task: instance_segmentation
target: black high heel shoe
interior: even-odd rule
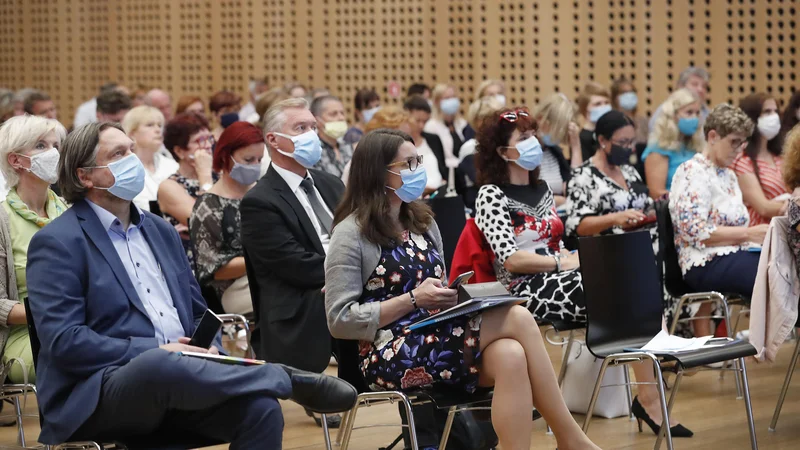
[[[329,428],[336,429],[340,428],[341,422],[341,416],[338,414],[327,414],[327,423]],[[322,427],[322,422],[320,417],[319,417],[310,410],[304,407],[305,412],[309,417],[313,418],[317,426]]]
[[[656,435],[659,436],[661,425],[656,423],[652,420],[638,400],[638,396],[634,398],[631,408],[633,415],[636,417],[639,429],[639,433],[643,431],[642,424],[643,420]],[[687,428],[679,424],[674,426],[670,427],[670,432],[672,437],[693,437],[693,432]]]

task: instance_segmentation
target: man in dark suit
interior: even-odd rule
[[[264,116],[264,130],[271,161],[268,171],[243,199],[240,208],[242,223],[242,239],[251,294],[260,336],[260,356],[269,361],[278,362],[315,372],[322,372],[328,366],[332,352],[337,353],[326,323],[323,288],[325,284],[324,262],[332,228],[333,213],[344,191],[344,186],[338,177],[311,168],[320,160],[321,148],[316,129],[317,123],[304,98],[286,100],[273,105]],[[334,418],[331,425],[338,426]]]
[[[138,209],[131,201],[144,188],[144,167],[132,150],[134,143],[116,123],[90,123],[72,132],[63,144],[59,166],[59,185],[71,208],[34,236],[29,246],[27,271],[28,301],[41,345],[37,363],[38,402],[44,418],[39,442],[55,445],[67,440],[126,440],[143,436],[158,437],[155,443],[198,437],[211,442],[231,442],[231,448],[280,448],[284,421],[276,398],[291,398],[307,408],[323,413],[339,412],[350,408],[355,402],[356,390],[340,380],[273,364],[249,367],[228,365],[188,356],[180,352],[218,354],[220,335],[208,349],[187,345],[206,308],[177,233],[164,219]]]

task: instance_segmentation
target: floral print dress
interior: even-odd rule
[[[468,392],[474,392],[478,384],[479,338],[481,316],[468,317],[464,316],[409,332],[406,327],[437,312],[418,308],[395,322],[380,329],[374,342],[360,341],[359,346],[362,373],[371,390],[389,390],[414,388],[440,383],[463,387]],[[440,278],[444,277],[444,263],[430,237],[410,233],[406,231],[403,235],[403,242],[394,247],[383,247],[378,265],[369,278],[359,303],[381,302],[404,294],[417,287],[428,277]]]

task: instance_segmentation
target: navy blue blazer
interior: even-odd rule
[[[33,236],[29,246],[27,268],[28,306],[31,310],[41,345],[37,363],[38,404],[44,417],[39,441],[48,444],[57,444],[65,441],[90,417],[98,404],[104,373],[111,368],[122,366],[141,353],[159,346],[152,323],[107,233],[97,216],[86,201],[81,200]],[[162,269],[186,336],[190,337],[207,307],[192,272],[178,234],[171,225],[158,216],[145,212],[142,231]]]

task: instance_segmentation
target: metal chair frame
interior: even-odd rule
[[[777,424],[788,389],[800,354],[800,334],[796,338],[797,343],[796,343],[792,357],[788,367],[787,372],[776,406],[773,416],[768,429],[771,433],[775,431]]]
[[[406,393],[399,391],[383,391],[379,392],[367,392],[359,394],[357,402],[354,408],[344,414],[335,442],[343,450],[348,448],[353,430],[381,427],[396,427],[396,424],[381,424],[358,427],[354,426],[357,412],[362,407],[369,407],[373,405],[399,402],[403,404],[405,410],[408,423],[399,425],[400,427],[408,429],[411,446],[412,450],[419,450],[413,414],[412,407],[433,402],[424,392]],[[482,399],[475,402],[459,405],[450,406],[439,446],[440,450],[446,447],[456,413],[477,410],[490,410],[490,406],[473,406],[489,402],[491,399]]]
[[[698,320],[720,319],[725,320],[727,334],[729,338],[734,338],[742,314],[749,313],[749,309],[745,306],[742,297],[731,297],[714,291],[706,292],[689,293],[681,296],[673,311],[673,319],[668,332],[673,335],[678,323],[685,323]],[[723,310],[723,315],[696,316],[683,319],[678,319],[679,314],[684,305],[699,304],[704,304],[707,303],[713,303]],[[742,306],[732,329],[731,325],[731,316],[732,306]],[[743,399],[743,392],[739,377],[735,378],[737,399]],[[726,362],[720,370],[720,379],[724,378],[725,371],[729,370]],[[734,368],[731,370],[739,370],[738,361],[734,360],[733,362]]]

